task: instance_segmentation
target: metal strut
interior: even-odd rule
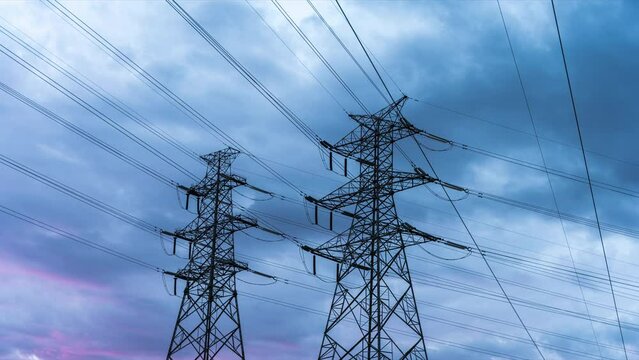
[[[406,246],[431,242],[437,242],[457,248],[465,247],[418,230],[398,218],[393,197],[395,193],[432,182],[441,183],[418,168],[413,172],[395,171],[393,167],[393,143],[421,132],[401,116],[401,109],[407,98],[403,97],[387,107],[371,115],[349,115],[359,126],[333,145],[325,141],[320,143],[332,152],[359,162],[360,174],[320,200],[307,195],[306,200],[330,211],[349,215],[353,219],[349,229],[316,248],[301,247],[314,255],[313,271],[316,271],[315,256],[337,262],[336,285],[318,359],[412,359],[427,360],[427,356],[424,337],[418,313],[405,251]],[[332,215],[328,223],[332,228]]]
[[[245,359],[238,304],[235,275],[241,271],[251,271],[248,266],[235,260],[233,232],[258,225],[255,220],[233,214],[232,191],[235,186],[247,185],[244,179],[230,174],[231,164],[240,152],[230,148],[201,157],[208,163],[206,174],[200,182],[190,187],[179,187],[189,196],[196,195],[198,208],[197,217],[184,228],[173,232],[163,231],[164,234],[189,243],[189,260],[185,267],[175,272],[166,272],[174,277],[174,292],[177,288],[177,278],[185,282],[184,292],[166,359]]]

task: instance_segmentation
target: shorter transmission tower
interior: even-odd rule
[[[188,210],[190,197],[195,197],[197,217],[183,229],[172,232],[163,231],[164,234],[174,237],[173,251],[175,255],[177,239],[188,242],[189,263],[178,272],[166,272],[174,277],[174,293],[176,289],[176,279],[184,280],[186,284],[167,356],[167,359],[245,359],[237,295],[235,274],[244,270],[266,277],[271,276],[249,269],[247,264],[235,260],[234,245],[234,232],[257,226],[257,220],[233,213],[232,191],[235,187],[248,185],[245,179],[231,173],[231,164],[240,152],[232,148],[228,148],[202,157],[208,165],[205,177],[197,184],[190,187],[179,187],[186,192],[186,206]]]

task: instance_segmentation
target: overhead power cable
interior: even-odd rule
[[[197,177],[187,169],[182,166],[149,143],[133,133],[123,126],[81,98],[76,94],[35,67],[17,54],[0,43],[0,51],[12,60],[25,69],[42,80],[55,89],[76,103],[96,117],[149,152],[185,175],[195,180]]]
[[[527,168],[535,170],[566,179],[587,184],[587,178],[583,176],[578,175],[561,170],[551,168],[535,163],[499,153],[452,140],[447,139],[424,131],[422,135],[432,140],[449,145],[449,146],[476,153],[485,156]],[[604,189],[624,195],[636,198],[639,198],[639,191],[601,181],[592,180],[593,187]]]
[[[522,76],[512,43],[501,5],[500,0],[496,0],[498,7],[500,16],[512,58],[527,111],[528,115],[535,137],[537,146],[545,173],[553,201],[554,208],[558,216],[564,240],[566,244],[573,269],[584,307],[589,318],[590,316],[590,310],[587,303],[579,275],[578,275],[572,250],[565,227],[563,219],[561,216],[558,202],[549,172],[547,170],[547,165],[535,122],[532,112],[530,102],[524,84]],[[599,356],[603,357],[599,343],[598,337],[592,321],[590,321],[590,325],[591,331],[597,345]]]
[[[315,144],[319,143],[320,139],[307,124],[306,124],[286,106],[244,66],[232,55],[205,29],[183,8],[175,1],[171,0],[167,0],[167,3],[205,40],[236,70],[271,103],[308,139]]]
[[[488,247],[483,247],[484,254],[492,259],[492,262],[503,264],[514,269],[520,269],[526,273],[539,275],[566,282],[572,284],[576,283],[574,280],[574,273],[571,267],[557,263],[525,256],[514,253]],[[241,210],[250,212],[257,218],[264,222],[264,216],[280,222],[333,236],[335,233],[326,229],[314,227],[287,218],[283,218],[260,210],[251,210],[238,206]],[[588,288],[599,291],[605,291],[595,285],[600,283],[605,279],[605,275],[586,270],[579,270],[579,276],[583,278],[584,284],[588,285]],[[632,282],[636,280],[620,278],[614,281],[625,288],[631,288],[635,291],[639,291],[639,286],[634,286]],[[505,283],[509,283],[535,291],[539,291],[543,290],[522,283],[504,280]],[[466,241],[448,237],[446,238],[460,244],[467,245]],[[424,258],[412,255],[407,255],[411,258],[422,261],[426,261]],[[302,240],[298,238],[295,244],[304,243],[309,243]],[[472,255],[480,256],[473,251]],[[317,245],[315,242],[308,245]],[[271,229],[276,229],[273,225]]]
[[[62,236],[96,249],[103,252],[157,272],[164,272],[161,268],[152,265],[144,261],[96,243],[85,239],[20,213],[0,205],[0,211],[11,216]],[[507,340],[520,341],[518,338],[509,336],[503,333],[491,333],[481,328],[461,325],[461,323],[449,321],[444,321],[443,319],[431,316],[423,316],[427,320],[447,324],[447,325],[465,329],[471,331],[482,332],[488,335],[500,337]],[[290,280],[276,277],[277,281],[315,291],[320,291],[322,289]],[[553,347],[559,351],[570,351],[566,349],[559,347]],[[576,352],[577,355],[585,355],[580,352]]]
[[[225,145],[238,149],[276,178],[302,196],[305,196],[296,185],[287,179],[238,142],[158,80],[146,71],[130,58],[92,28],[74,14],[62,4],[55,0],[47,0],[46,5],[68,23],[88,39],[94,43],[117,62],[123,66],[150,88],[155,91],[177,109],[200,126]]]
[[[328,61],[300,27],[297,24],[277,0],[270,0],[273,4],[283,16],[319,59],[328,70],[342,86],[345,90],[363,110],[366,114],[370,114],[370,112],[362,101],[358,97],[355,93]]]
[[[506,359],[519,360],[530,360],[529,358],[525,358],[479,347],[459,343],[452,341],[437,338],[433,337],[429,337],[429,342],[430,342],[446,346],[458,348],[473,353],[480,353],[488,356]],[[241,292],[239,295],[243,297],[250,298],[280,306],[324,317],[328,315],[326,312],[308,307],[287,302],[258,295],[254,295],[246,292]],[[395,332],[401,332],[399,329]]]
[[[588,180],[589,190],[596,221],[606,269],[610,286],[610,289],[615,310],[617,321],[619,328],[620,337],[624,350],[626,360],[628,359],[623,331],[621,325],[615,292],[611,277],[609,265],[607,257],[605,243],[603,238],[602,229],[600,222],[592,183],[586,154],[577,110],[566,58],[565,52],[558,21],[554,0],[551,0],[554,20],[562,57],[564,70],[568,87],[573,113],[578,135],[583,160],[586,173]]]
[[[363,67],[344,43],[334,30],[332,26],[330,25],[319,11],[312,2],[311,0],[306,1],[315,13],[332,35],[345,51],[371,84],[387,103],[391,103],[391,100],[387,98],[386,94],[382,91],[371,77],[366,71]]]
[[[391,102],[393,101],[393,97],[383,78],[376,67],[367,50],[356,31],[338,0],[335,1],[353,33],[355,36],[358,42],[381,82],[384,88],[388,94]]]
[[[269,24],[261,13],[251,4],[250,0],[245,0],[246,3],[252,10],[260,19],[265,26],[270,30],[285,47],[296,59],[320,86],[331,98],[342,110],[345,114],[347,111],[341,102],[337,98],[324,84],[311,70],[284,40],[274,28]]]
[[[165,0],[169,5],[211,46],[243,77],[266,99],[314,145],[317,147],[322,158],[327,151],[324,147],[320,145],[322,139],[294,112],[282,101],[276,96],[253,74],[238,60],[213,36],[175,0]],[[259,158],[255,157],[254,161],[258,162]],[[290,181],[282,179],[285,183]],[[262,163],[263,167],[268,165]],[[249,158],[253,155],[249,153]],[[339,164],[338,168],[343,168]],[[305,194],[300,193],[300,195],[305,196]]]
[[[433,103],[424,99],[421,99],[410,97],[413,101],[424,104],[430,107],[455,114],[461,117],[478,121],[498,127],[502,128],[511,132],[517,133],[532,137],[536,136],[533,133],[510,126],[497,121],[492,120],[465,112],[454,109],[450,107]],[[610,155],[591,150],[586,150],[587,153],[591,154],[623,164],[632,166],[639,167],[639,163],[614,157]],[[578,149],[580,147],[566,142],[541,136],[538,136],[541,140],[568,148]],[[512,123],[512,118],[508,120]]]
[[[516,308],[500,281],[478,243],[466,223],[445,186],[440,183],[440,186],[449,202],[453,208],[457,216],[460,220],[463,226],[482,258],[505,298],[534,346],[542,359],[546,360],[539,346],[533,337]],[[417,145],[422,155],[428,164],[435,178],[439,178],[437,173],[418,140],[413,135],[413,139]]]
[[[495,291],[486,290],[484,286],[479,285],[475,286],[467,283],[453,280],[433,275],[429,273],[418,272],[414,278],[417,284],[467,295],[493,301],[507,303],[502,293]],[[525,298],[512,297],[511,300],[519,306],[549,314],[554,314],[589,321],[589,319],[585,314],[573,310],[569,308],[563,308],[549,305],[545,303],[535,301]],[[299,269],[254,258],[248,257],[252,261],[256,261],[302,274],[313,276],[312,273]],[[616,327],[616,323],[600,316],[593,316],[593,321],[599,324]],[[631,323],[623,323],[624,328],[634,331],[639,331],[639,327]],[[241,257],[246,257],[246,255],[237,254]],[[316,276],[323,278],[320,274]],[[309,241],[304,243],[310,244]]]
[[[492,258],[491,262],[503,264],[514,269],[520,269],[525,273],[539,275],[566,282],[572,284],[577,284],[574,278],[574,270],[570,267],[561,264],[538,260],[534,258],[518,256],[517,254],[505,252],[502,250],[483,247],[485,255]],[[584,285],[591,289],[598,291],[604,291],[596,285],[606,279],[603,283],[607,285],[607,279],[605,275],[601,275],[585,270],[580,270],[578,275],[582,278]],[[291,225],[303,227],[303,228],[333,235],[333,232],[319,228],[313,227],[294,221],[272,215],[268,213],[255,210],[263,217],[268,217]],[[632,287],[632,279],[615,281],[619,286],[628,287]],[[536,291],[541,289],[535,289],[527,285],[515,282],[504,280],[505,283],[513,284],[519,286],[523,286],[530,290]],[[448,237],[447,238],[457,243],[466,245],[465,241]],[[408,255],[419,260],[424,258]],[[474,252],[470,255],[480,256]]]
[[[584,315],[564,309],[552,307],[543,304],[531,302],[530,301],[517,298],[512,298],[513,302],[525,307],[545,311],[549,311],[560,314],[587,320],[589,320],[588,316]],[[540,291],[548,295],[559,296],[565,298],[569,298],[564,295],[547,291],[542,291],[543,289],[532,287],[529,285],[514,281],[506,280],[502,280],[506,283],[512,284],[529,290]],[[505,262],[498,259],[508,259],[512,257],[505,255],[505,257],[494,257],[492,262],[501,263],[512,268],[518,263]],[[481,287],[472,287],[473,290],[467,294],[473,295],[486,291]],[[503,294],[488,292],[487,295],[491,295],[487,299],[496,299],[503,298]],[[595,321],[599,323],[616,326],[616,323],[609,322],[604,318],[597,318]],[[269,214],[257,211],[262,215],[251,212],[257,218],[263,219],[264,216],[271,217]],[[297,238],[297,244],[317,245],[314,243]],[[489,251],[484,250],[484,255],[489,256],[499,255],[499,252]],[[536,273],[529,270],[525,270],[527,274]],[[481,273],[474,272],[473,274],[484,277]],[[418,260],[423,258],[408,255]],[[414,279],[420,279],[419,273]],[[570,297],[570,299],[580,301],[579,299]],[[450,290],[457,291],[456,288],[450,288]],[[463,285],[467,288],[470,288],[470,285]],[[597,304],[597,306],[602,306],[602,304]],[[290,223],[295,225],[295,222]],[[275,219],[279,221],[282,219]],[[500,296],[497,298],[494,296]]]
[[[78,72],[79,77],[59,64],[56,60],[40,51],[25,41],[5,27],[0,24],[0,32],[5,35],[31,53],[39,59],[43,61],[72,81],[101,100],[157,137],[192,159],[199,162],[203,162],[196,153],[188,148],[170,134],[163,130],[155,126],[147,119],[105,90],[96,84],[90,84],[86,81],[82,79],[83,75]],[[59,59],[68,69],[70,66]],[[34,42],[36,45],[40,45]]]
[[[508,205],[517,207],[548,216],[558,216],[551,209],[547,209],[536,205],[490,194],[477,190],[469,190],[470,193],[481,198],[485,198]],[[529,233],[525,233],[516,231],[475,218],[464,217],[465,220],[470,221],[496,229],[532,239],[546,242],[557,246],[561,245],[540,237],[533,236]],[[603,228],[610,232],[615,233],[634,238],[639,238],[639,231],[630,228],[617,225],[607,224],[603,224]],[[324,175],[266,159],[263,159],[281,166],[309,175],[316,177],[320,177],[329,181],[337,181],[336,179],[328,177]],[[596,226],[596,223],[592,220],[574,215],[563,213],[561,215],[565,220],[589,226]],[[403,199],[405,203],[456,217],[456,214],[447,212],[409,199]],[[266,175],[260,174],[244,169],[243,171],[259,177],[271,180],[277,180]],[[633,263],[617,258],[614,260],[633,266],[637,266]],[[294,200],[293,203],[304,204],[299,200],[288,198],[288,200]],[[590,254],[594,253],[584,249],[577,250]],[[412,220],[423,222],[422,220],[414,218]],[[278,198],[284,195],[278,194]],[[440,224],[434,224],[437,226],[443,226]],[[337,212],[336,216],[341,216]],[[456,229],[449,229],[456,231]]]
[[[166,185],[173,188],[178,184],[175,181],[158,172],[147,165],[139,161],[93,135],[89,132],[77,126],[27,97],[0,81],[0,90],[15,98],[50,119],[72,132],[80,136],[86,140],[101,148],[109,153]]]
[[[418,304],[470,317],[495,323],[519,328],[520,324],[499,319],[485,315],[462,310],[441,304],[437,304],[421,300],[417,300]],[[319,277],[322,281],[331,279],[320,275],[313,275],[308,269],[304,270],[294,267],[267,260],[245,255],[238,255],[242,259],[257,263],[264,264],[271,268],[275,268],[310,277]],[[553,336],[567,340],[578,342],[584,344],[595,345],[594,341],[538,328],[528,327],[533,331],[541,334]],[[328,295],[333,294],[315,286],[289,280],[285,283],[291,284],[315,291],[321,292]],[[602,343],[601,345],[609,349],[623,351],[621,347]],[[434,287],[440,287],[433,283],[426,283],[422,281],[423,284]],[[575,317],[575,314],[564,313],[563,315]],[[476,287],[480,292],[486,290],[480,287]],[[616,324],[610,324],[603,322],[601,324],[616,326]],[[540,306],[544,304],[531,302],[530,304],[536,304]],[[639,354],[639,351],[630,351],[630,352]],[[458,291],[451,287],[450,291]],[[418,278],[426,279],[422,275]]]
[[[22,213],[2,205],[0,205],[0,212],[30,224],[81,244],[131,263],[162,274],[163,269],[138,258],[134,257],[87,239],[74,234]]]
[[[479,333],[504,340],[513,341],[523,343],[531,343],[528,339],[515,336],[505,333],[470,325],[457,321],[446,320],[440,317],[429,315],[420,315],[421,319],[457,328]],[[487,319],[500,324],[512,326],[519,326],[512,323],[478,314],[458,310],[448,307],[422,301],[417,302],[423,305],[432,305],[435,307],[467,316],[487,320]],[[572,355],[577,355],[581,358],[597,359],[600,358],[588,352],[577,350],[563,346],[559,346],[546,343],[541,343],[544,348]],[[332,294],[322,288],[297,281],[278,277],[281,283],[292,286],[328,295]],[[586,340],[553,332],[537,329],[539,333],[547,335],[556,336],[565,340],[569,340],[579,342],[583,344],[591,344]],[[244,258],[271,266],[280,267],[277,263],[262,260],[257,258],[241,256]],[[299,272],[297,269],[286,266],[281,266],[282,269]],[[615,350],[620,350],[622,349],[608,346],[608,348]],[[604,359],[614,359],[605,356]],[[302,271],[301,274],[310,275]],[[274,302],[279,304],[279,299]],[[512,359],[512,357],[507,358]]]
[[[160,231],[160,229],[142,219],[127,213],[103,202],[93,197],[81,192],[50,177],[34,170],[4,155],[0,154],[0,164],[4,165],[33,179],[62,193],[82,202],[92,207],[116,218],[149,233],[156,234]]]

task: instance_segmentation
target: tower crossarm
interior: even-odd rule
[[[410,246],[419,245],[426,243],[432,242],[436,242],[452,248],[469,251],[473,251],[471,247],[448,240],[428,233],[418,229],[413,226],[405,222],[400,225],[399,230],[402,235],[403,239],[403,243],[406,247]]]
[[[319,199],[308,196],[304,199],[314,204],[328,210],[333,211],[358,204],[360,200],[361,189],[370,186],[366,181],[371,178],[362,177],[361,175],[352,179],[329,194]],[[458,186],[438,179],[431,176],[420,168],[416,167],[415,172],[393,171],[391,176],[388,177],[389,181],[383,185],[392,191],[392,193],[396,193],[423,185],[430,183],[434,183],[442,185],[453,190],[467,192],[467,189]]]
[[[263,277],[273,279],[277,279],[275,276],[255,270],[249,267],[247,263],[235,260],[231,260],[222,258],[218,258],[215,262],[215,271],[220,272],[226,272],[237,273],[245,271]],[[172,276],[175,278],[191,282],[199,281],[210,274],[210,268],[197,268],[197,271],[191,270],[188,266],[176,272],[168,271],[164,271],[164,274]]]
[[[362,256],[368,256],[361,251],[361,245],[365,245],[371,239],[365,238],[355,241],[348,241],[348,232],[339,234],[323,244],[317,247],[313,247],[306,245],[301,246],[302,250],[337,263],[346,264],[362,270],[371,270],[361,260]],[[401,233],[401,240],[395,243],[388,244],[384,247],[388,251],[396,250],[402,248],[434,242],[456,249],[468,251],[473,251],[470,247],[439,237],[418,229],[406,222],[402,222],[398,225],[390,226],[383,232],[378,235],[384,237],[396,233]]]
[[[397,193],[402,191],[416,187],[432,182],[436,182],[439,180],[425,173],[413,172],[393,171],[391,176],[392,180],[391,186],[393,193]]]
[[[249,272],[268,277],[272,277],[249,268],[247,264],[236,260],[234,251],[235,247],[234,233],[248,228],[257,227],[257,220],[246,216],[235,214],[232,196],[234,188],[240,186],[251,187],[244,178],[231,173],[231,164],[240,151],[230,148],[200,157],[208,164],[204,178],[191,187],[179,186],[186,194],[186,209],[189,210],[189,198],[194,197],[196,217],[187,226],[174,232],[162,231],[166,235],[173,236],[173,254],[176,255],[176,239],[188,241],[188,262],[181,270],[167,274],[174,275],[174,294],[176,290],[176,279],[184,279],[186,284],[166,359],[209,359],[220,358],[245,360],[235,278],[238,272]]]
[[[374,137],[382,137],[394,142],[420,133],[420,130],[416,128],[407,122],[395,121],[388,120],[383,122],[385,126],[381,129],[372,129],[365,126],[361,125],[356,128],[335,144],[331,144],[326,141],[321,141],[320,144],[328,150],[347,158],[351,158],[365,165],[372,165],[372,163],[363,156],[371,150],[372,146],[370,139]],[[357,118],[359,115],[352,115],[351,118]]]
[[[321,141],[320,144],[327,149],[344,157],[354,159],[362,164],[371,166],[370,154],[376,146],[387,146],[399,140],[415,135],[420,134],[422,131],[410,123],[401,115],[400,110],[408,97],[403,97],[376,113],[371,115],[350,115],[350,118],[357,122],[359,126],[347,134],[340,140],[332,145],[326,141]],[[384,139],[385,144],[375,144],[371,139]]]
[[[231,221],[229,229],[233,232],[235,232],[254,227],[258,227],[258,223],[256,219],[242,215],[230,215],[229,217]]]
[[[304,199],[314,204],[332,211],[357,204],[358,200],[358,195],[361,186],[365,186],[365,184],[361,184],[361,177],[357,177],[352,179],[329,194],[319,199],[308,196]]]

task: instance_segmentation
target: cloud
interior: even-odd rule
[[[150,359],[164,356],[180,302],[165,292],[159,275],[0,215],[0,273],[6,281],[0,293],[0,359]],[[525,132],[532,131],[495,2],[346,2],[342,3],[360,37],[384,66],[382,72],[393,94],[399,93],[384,72],[388,71],[406,94]],[[312,196],[320,197],[347,180],[324,169],[314,147],[164,3],[89,2],[64,4],[202,114]],[[559,2],[558,13],[588,150],[634,163],[637,106],[633,100],[639,73],[630,61],[636,53],[636,4],[622,3]],[[0,152],[166,230],[183,227],[194,215],[181,209],[173,189],[162,185],[0,93]],[[457,261],[442,261],[415,249],[408,249],[420,314],[432,317],[423,324],[432,358],[467,359],[481,356],[451,345],[450,341],[506,354],[534,358],[536,353],[506,302],[478,297],[484,291],[500,293],[484,264],[476,255]],[[322,138],[333,143],[356,126],[247,6],[240,2],[201,2],[183,4],[208,30]],[[558,220],[471,198],[457,204],[479,244],[491,251],[508,252],[564,269],[561,276],[511,261],[493,264],[510,295],[584,314],[584,310]],[[63,60],[197,153],[209,153],[225,146],[208,132],[155,93],[41,3],[0,3],[2,16]],[[502,2],[539,134],[570,146],[541,140],[548,167],[584,175],[551,12],[546,2]],[[140,231],[3,167],[0,203],[169,270],[180,269],[186,260],[165,255],[157,237]],[[247,352],[254,358],[311,359],[318,353],[326,317],[254,298],[240,297]],[[459,150],[427,153],[444,180],[552,208],[552,200],[545,174]],[[270,287],[238,283],[239,291],[327,312],[334,286],[307,275],[296,247],[287,242],[265,243],[237,233],[237,252],[255,269],[313,287],[307,290],[280,282]],[[540,163],[535,137],[412,101],[404,109],[409,119],[421,128],[464,143]],[[113,130],[2,55],[0,79],[182,185],[193,181]],[[562,349],[542,348],[547,358],[568,359],[598,353],[588,320],[516,305],[536,340]],[[383,101],[304,2],[282,2],[287,11],[371,110],[383,106]],[[398,211],[407,220],[425,230],[454,240],[470,241],[450,206],[422,188],[396,195]],[[332,236],[308,223],[303,205],[279,200],[257,201],[235,196],[237,203],[257,211],[261,219],[310,242],[322,243]],[[0,41],[128,129],[199,176],[205,169],[32,57],[2,35]],[[302,60],[351,113],[359,111],[354,102],[273,6],[255,1],[255,6]],[[565,223],[578,270],[605,276],[596,229]],[[635,238],[604,233],[614,278],[635,283]],[[636,186],[637,167],[589,152],[593,179],[625,187]],[[634,228],[635,199],[596,188],[596,198],[604,221]],[[586,185],[551,177],[561,210],[593,218],[590,200]],[[297,198],[297,194],[245,156],[234,163],[234,171],[260,187]],[[343,17],[331,3],[313,2],[371,75],[375,75]],[[615,319],[605,281],[589,281],[583,290],[594,316]],[[622,356],[616,327],[597,323],[593,326],[601,342],[604,357]],[[634,286],[619,285],[621,319],[634,324],[638,318]],[[435,317],[518,337],[515,341],[431,320]],[[463,254],[426,244],[431,253],[456,257]],[[320,260],[319,272],[332,278],[335,264]],[[408,154],[426,168],[418,149],[406,143]],[[410,172],[409,163],[397,158],[397,167]],[[637,340],[633,332],[627,332],[629,349]]]

